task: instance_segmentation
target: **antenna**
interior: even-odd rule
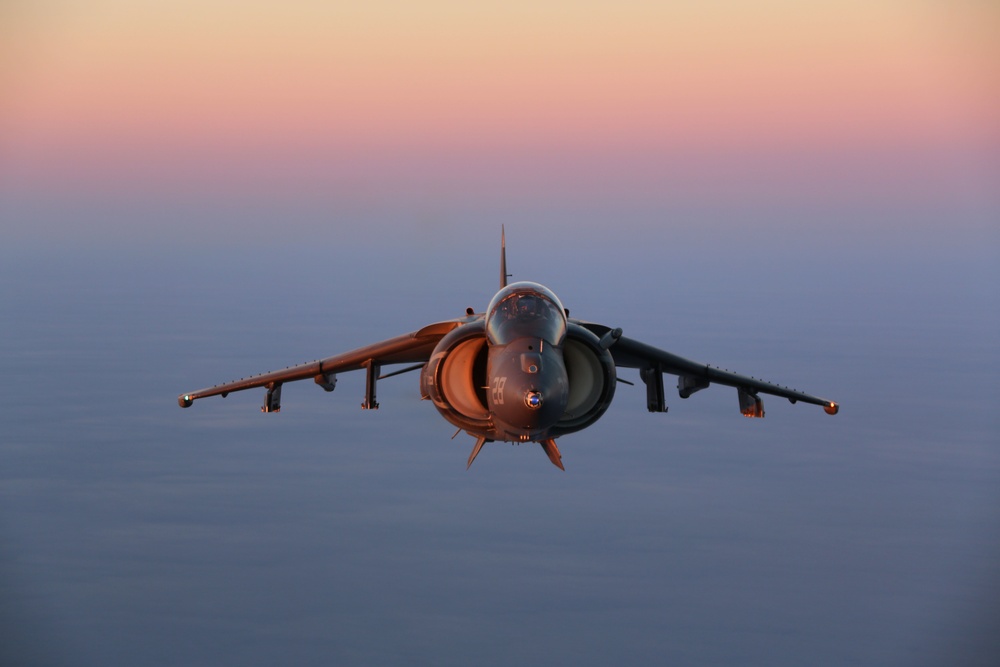
[[[505,234],[504,226],[502,225],[501,247],[500,266],[500,288],[502,289],[507,286],[507,278],[512,276],[512,274],[507,273],[506,263]]]

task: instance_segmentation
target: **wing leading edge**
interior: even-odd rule
[[[618,336],[609,348],[616,366],[639,369],[642,378],[647,387],[648,410],[666,412],[662,379],[662,372],[678,376],[678,393],[683,399],[713,383],[733,387],[738,390],[741,412],[747,417],[764,417],[763,405],[757,394],[761,393],[783,397],[793,403],[797,401],[822,406],[827,413],[833,415],[838,413],[840,407],[836,402],[776,384],[691,360],[623,336]],[[579,322],[600,338],[612,336],[614,332],[610,327],[593,323]]]
[[[435,347],[444,335],[471,319],[467,317],[430,324],[416,331],[322,359],[225,383],[183,394],[178,397],[178,404],[182,407],[190,407],[194,400],[217,395],[226,396],[232,392],[261,387],[268,388],[266,403],[261,409],[266,412],[277,412],[280,408],[280,388],[283,383],[311,379],[326,391],[332,391],[336,383],[335,373],[365,369],[369,373],[364,408],[376,408],[374,385],[382,365],[409,363],[423,364],[428,361]]]

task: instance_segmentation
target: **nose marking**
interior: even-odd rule
[[[495,377],[494,380],[492,394],[494,404],[499,405],[504,405],[504,390],[507,379],[506,375],[501,377]]]

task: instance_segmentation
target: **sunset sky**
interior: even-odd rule
[[[21,199],[54,192],[106,197],[136,191],[159,196],[266,197],[271,194],[329,200],[382,194],[392,202],[427,196],[446,203],[460,197],[485,204],[515,199],[552,205],[564,201],[661,205],[679,198],[729,200],[801,197],[840,201],[884,199],[937,204],[994,205],[1000,146],[1000,11],[986,1],[690,2],[294,2],[136,2],[129,0],[15,2],[0,8],[0,181],[3,193]]]

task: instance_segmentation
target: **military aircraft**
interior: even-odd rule
[[[538,442],[553,465],[565,470],[555,439],[593,425],[611,405],[617,382],[633,384],[617,377],[618,367],[639,369],[645,387],[649,412],[666,412],[663,373],[677,376],[678,395],[684,399],[712,384],[736,387],[741,414],[757,418],[765,416],[760,393],[822,406],[829,415],[837,414],[839,406],[833,401],[694,361],[623,336],[621,329],[572,318],[552,290],[533,282],[507,282],[505,232],[501,231],[500,288],[482,314],[468,308],[464,316],[430,324],[413,332],[329,357],[179,395],[179,406],[189,408],[196,399],[259,387],[267,389],[262,412],[278,412],[283,383],[311,379],[328,393],[335,389],[338,373],[357,370],[366,371],[366,386],[362,409],[377,409],[376,384],[379,380],[419,369],[422,398],[431,400],[444,419],[476,439],[466,465],[468,469],[486,442]],[[382,374],[382,367],[409,363],[405,368]]]

